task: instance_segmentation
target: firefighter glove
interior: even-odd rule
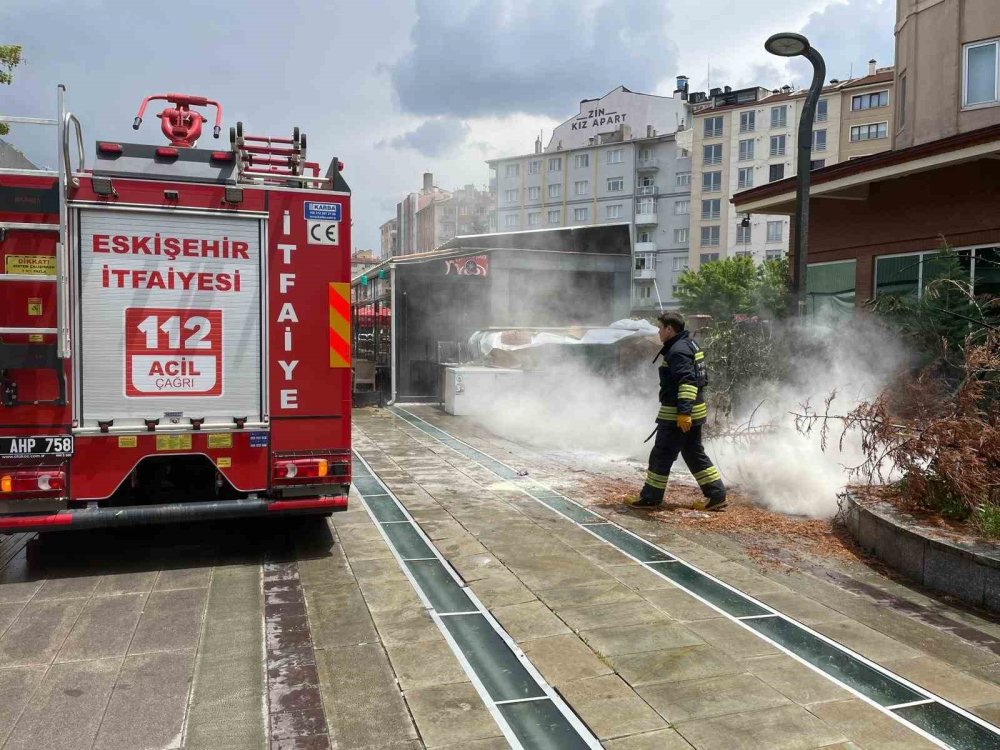
[[[677,426],[682,432],[686,433],[692,428],[692,417],[688,414],[679,414],[677,417]]]

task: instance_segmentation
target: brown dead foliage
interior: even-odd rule
[[[739,541],[752,559],[765,566],[794,565],[795,560],[804,555],[848,561],[859,559],[862,555],[842,525],[833,520],[794,517],[771,511],[753,503],[751,498],[738,490],[728,491],[726,511],[716,513],[693,511],[694,503],[702,497],[697,487],[676,482],[669,484],[664,505],[652,511],[628,509],[624,501],[639,494],[641,482],[628,483],[605,477],[592,477],[584,482],[581,497],[586,497],[595,508],[605,512],[623,512],[640,514],[676,528],[724,534]]]

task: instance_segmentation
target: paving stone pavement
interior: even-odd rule
[[[355,415],[355,447],[417,520],[470,587],[607,748],[927,748],[936,746],[902,725],[540,505],[480,466],[384,410],[365,410]],[[629,513],[613,520],[882,665],[991,721],[1000,715],[1000,625],[982,614],[961,610],[881,576],[860,564],[824,563],[793,574],[758,569],[736,542],[717,535],[671,529]],[[434,407],[414,407],[413,413],[573,499],[587,500],[559,460],[490,435],[468,420],[446,416]]]

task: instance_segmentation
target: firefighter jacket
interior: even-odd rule
[[[691,414],[693,424],[701,424],[707,419],[707,405],[704,399],[704,390],[707,385],[707,375],[703,352],[690,337],[688,331],[683,331],[666,342],[657,357],[663,357],[659,367],[660,388],[659,393],[660,408],[656,422],[676,422],[678,414]]]

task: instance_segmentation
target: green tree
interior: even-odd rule
[[[13,82],[13,71],[22,61],[22,47],[19,45],[0,45],[0,84],[9,85]],[[0,123],[0,136],[9,134],[9,126],[5,123]]]
[[[757,267],[751,258],[735,257],[705,264],[697,271],[688,271],[679,278],[677,297],[685,314],[709,315],[716,321],[730,320],[737,315],[756,315],[772,319],[784,317],[787,311],[788,299],[788,280],[787,265],[784,260],[770,260]]]

